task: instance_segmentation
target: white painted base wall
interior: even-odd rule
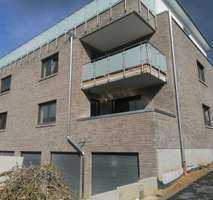
[[[23,157],[7,156],[0,156],[0,174],[4,172],[6,172],[12,170],[14,168],[21,168],[23,163]]]
[[[158,170],[158,176],[159,180],[166,184],[174,180],[180,176],[183,172],[181,164],[181,158],[180,149],[159,149],[157,150]],[[206,165],[210,163],[213,163],[213,149],[185,149],[185,152],[187,164],[188,169],[196,168],[200,165]]]

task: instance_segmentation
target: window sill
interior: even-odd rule
[[[51,78],[57,76],[58,73],[57,73],[50,75],[46,77],[40,79],[39,82],[42,82],[43,81]]]
[[[53,123],[49,124],[41,124],[36,126],[36,128],[40,128],[51,127],[56,126],[56,123]]]
[[[204,86],[208,87],[207,83],[199,79],[199,82],[203,84]]]
[[[1,92],[0,95],[1,96],[5,95],[10,93],[9,89],[8,91]]]
[[[6,132],[6,129],[0,129],[0,133]]]

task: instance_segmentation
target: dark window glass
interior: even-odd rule
[[[0,151],[0,156],[14,156],[15,155],[14,151]]]
[[[1,81],[1,93],[5,92],[10,90],[11,82],[11,76],[10,76],[3,78]]]
[[[138,181],[139,179],[139,169],[138,154],[93,154],[92,157],[92,193],[95,194],[109,191],[115,189],[119,186],[120,186],[133,183]]]
[[[110,100],[102,102],[95,100],[97,101],[91,101],[91,116],[95,116],[108,114],[125,112],[138,110],[146,108],[142,100],[140,95],[137,95],[137,96],[122,98],[120,99]]]
[[[56,121],[56,100],[52,101],[40,104],[39,107],[39,116],[38,123],[42,125],[42,124],[46,124],[55,123]]]
[[[91,100],[91,116],[96,116],[100,115],[100,102],[97,100]]]
[[[7,116],[7,112],[3,112],[5,113],[0,113],[0,130],[2,130],[6,129]]]
[[[205,69],[203,65],[201,63],[197,62],[198,72],[198,76],[199,80],[203,81],[204,83],[205,81],[205,74],[204,69]]]
[[[206,106],[207,105],[202,105],[203,109],[204,121],[205,125],[210,126],[211,126],[211,118],[210,107]]]
[[[43,60],[42,61],[42,67],[41,78],[44,78],[57,73],[58,71],[58,54],[59,53],[55,54]]]
[[[76,192],[74,193],[79,193],[80,183],[80,157],[78,154],[70,153],[52,153],[51,156],[52,164],[60,171],[65,182],[69,187],[71,191]]]
[[[39,152],[23,152],[22,151],[21,156],[24,157],[23,164],[24,167],[37,166],[41,164],[41,153]]]

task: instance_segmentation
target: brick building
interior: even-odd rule
[[[207,57],[207,52],[210,48],[208,43],[182,7],[176,0],[98,0],[90,3],[46,31],[0,59],[1,92],[0,97],[0,155],[23,155],[25,165],[52,163],[58,167],[62,172],[66,181],[74,191],[86,197],[111,190],[119,186],[136,182],[140,180],[152,177],[153,181],[162,181],[166,173],[172,175],[182,172],[185,164],[189,167],[195,167],[201,164],[206,164],[213,161],[213,132],[211,116],[211,109],[213,105],[213,73],[212,66]]]

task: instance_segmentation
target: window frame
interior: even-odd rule
[[[0,113],[0,131],[2,131],[6,130],[7,124],[7,120],[8,112],[7,111],[5,112]],[[5,123],[1,128],[2,123],[1,119],[2,115],[6,115],[5,119]]]
[[[208,106],[204,104],[202,104],[203,115],[204,121],[205,126],[210,127],[212,126],[211,117],[211,108]],[[207,116],[206,114],[207,112]],[[209,118],[206,118],[207,117]]]
[[[204,83],[206,83],[205,70],[205,68],[198,60],[197,63],[198,77],[199,81],[200,81]]]
[[[38,104],[38,122],[37,122],[39,126],[45,125],[49,125],[54,124],[56,123],[57,109],[57,100],[50,100],[52,101],[48,101],[43,103]],[[48,106],[48,112],[47,115],[48,115],[47,122],[44,122],[44,116],[43,119],[41,118],[42,114],[42,107],[44,106]],[[54,120],[50,120],[51,116],[50,118],[50,108],[49,106],[52,105],[55,104],[55,118]]]
[[[30,155],[28,154],[40,155],[40,163],[37,165],[35,166],[38,166],[42,164],[42,152],[40,151],[21,151],[21,157],[23,157],[23,165],[24,163],[24,158],[23,154],[27,154]],[[26,166],[29,167],[31,166]],[[32,166],[34,166],[33,164]]]
[[[7,92],[11,90],[11,85],[12,75],[9,75],[1,79],[1,93],[3,93]],[[4,90],[3,88],[3,82],[8,79],[9,79],[9,85],[7,88],[6,86]]]
[[[0,156],[15,156],[15,151],[0,151]]]
[[[41,79],[45,79],[55,75],[58,73],[59,61],[59,53],[57,52],[41,60]],[[55,59],[57,60],[56,65],[54,70],[54,68],[51,64],[52,59],[53,60]],[[51,71],[49,72],[50,74],[47,73],[47,69],[49,67],[50,69],[49,70]],[[44,65],[46,64],[47,66]],[[46,68],[46,72],[45,70]]]

